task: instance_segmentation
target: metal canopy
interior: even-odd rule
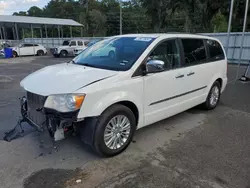
[[[39,25],[52,25],[69,26],[83,26],[83,25],[71,19],[66,19],[50,18],[38,17],[20,16],[2,15],[0,15],[0,25],[4,25],[14,23],[22,24],[23,26],[26,25],[33,24],[38,26]]]

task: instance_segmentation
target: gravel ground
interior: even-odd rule
[[[47,134],[34,132],[11,142],[0,141],[0,187],[7,188],[17,188],[21,187],[28,188],[66,188],[70,187],[81,188],[94,187],[127,188],[165,188],[190,188],[250,188],[250,182],[250,136],[250,96],[250,83],[245,84],[238,81],[230,83],[222,96],[221,103],[214,111],[205,111],[195,108],[160,122],[137,131],[133,141],[127,150],[120,155],[112,158],[100,158],[87,147],[81,143],[77,136],[58,142],[58,150],[55,150]],[[22,58],[0,64],[0,138],[2,138],[5,132],[13,127],[19,114],[18,96],[25,95],[19,86],[20,80],[30,73],[45,66],[67,61],[70,59],[59,59],[48,57],[41,58]],[[233,80],[236,74],[236,66],[229,65],[229,79]],[[243,66],[241,71],[241,75],[245,71]],[[76,180],[82,181],[76,184]]]

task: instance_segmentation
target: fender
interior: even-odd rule
[[[224,90],[222,89],[226,87],[223,86],[227,83],[224,83],[224,80],[222,76],[223,75],[217,74],[213,76],[210,82],[207,86],[207,93],[206,91],[207,95],[208,95],[211,88],[214,83],[217,79],[222,79],[222,87],[221,85],[222,91],[221,92]]]
[[[139,114],[138,127],[143,123],[143,116],[139,115],[142,114],[143,114],[143,105],[142,98],[138,96],[135,95],[136,91],[135,93],[126,91],[117,91],[105,95],[97,100],[93,99],[96,97],[91,97],[91,99],[87,99],[85,104],[85,100],[83,103],[83,105],[78,114],[78,119],[80,119],[88,117],[93,117],[100,116],[106,109],[114,104],[125,101],[127,101],[131,102],[135,104],[138,110]],[[86,98],[88,97],[87,95]]]
[[[92,103],[91,108],[87,107],[85,108],[83,103],[83,106],[80,111],[78,115],[78,118],[87,117],[92,117],[101,115],[102,112],[110,106],[116,103],[118,103],[124,101],[128,101],[133,103],[137,106],[139,113],[142,111],[142,106],[138,104],[142,104],[144,103],[140,103],[140,99],[133,93],[132,93],[125,91],[116,91],[118,92],[113,92],[108,94],[104,96],[94,103]]]

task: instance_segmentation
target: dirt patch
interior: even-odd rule
[[[26,179],[25,179],[23,184],[24,188],[67,188],[65,187],[76,185],[76,180],[81,180],[81,182],[89,176],[89,174],[82,171],[82,170],[78,168],[74,170],[62,169],[44,169],[36,172],[32,174]]]

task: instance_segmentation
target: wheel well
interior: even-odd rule
[[[44,53],[44,50],[40,49],[36,51],[38,52],[37,53],[41,51]]]
[[[69,53],[68,52],[67,50],[66,50],[61,50],[60,53],[63,52]]]
[[[221,87],[222,87],[223,83],[223,80],[221,78],[217,78],[219,79],[215,80],[219,82]]]
[[[134,114],[136,119],[136,123],[138,124],[139,116],[139,112],[137,107],[133,102],[127,101],[122,101],[115,104],[120,104],[125,106],[129,108],[133,113]]]

